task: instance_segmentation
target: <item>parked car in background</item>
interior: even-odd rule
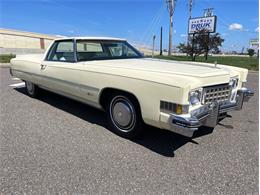
[[[228,112],[242,109],[243,103],[253,96],[253,92],[243,86],[246,82],[248,70],[229,66],[204,63],[171,61],[148,58],[144,58],[140,52],[123,39],[90,37],[56,39],[44,55],[28,55],[18,56],[11,60],[11,66],[10,71],[12,75],[25,81],[28,95],[32,97],[39,95],[39,88],[48,90],[82,102],[105,111],[111,128],[116,134],[130,139],[140,134],[145,124],[172,131],[190,137],[201,126],[215,127],[221,118],[225,118]]]

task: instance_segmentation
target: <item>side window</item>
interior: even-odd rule
[[[129,57],[134,57],[138,55],[131,49],[131,48],[126,45],[122,43],[118,43],[114,44],[107,44],[108,47],[112,56],[115,57],[120,57],[124,56]]]
[[[103,51],[102,47],[100,43],[82,42],[78,42],[77,45],[77,51],[80,52],[103,52]]]
[[[58,61],[69,62],[73,62],[75,61],[74,56],[74,45],[72,40],[70,41],[59,41],[55,42],[50,50],[49,55],[48,53],[47,60],[50,61]]]
[[[79,41],[77,41],[77,57],[78,61],[92,60],[94,59],[107,57],[108,55],[103,50],[101,43],[97,42]]]
[[[113,57],[119,57],[123,55],[123,52],[122,45],[118,44],[114,44],[113,46],[109,47],[110,52]]]

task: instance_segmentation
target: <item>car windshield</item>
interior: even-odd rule
[[[80,61],[101,60],[118,59],[139,58],[143,57],[141,53],[128,43],[125,41],[103,41],[77,40],[77,44],[76,42],[77,48],[77,60]]]

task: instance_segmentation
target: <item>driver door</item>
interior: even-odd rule
[[[42,84],[47,88],[58,93],[63,93],[61,94],[65,95],[78,97],[80,93],[81,76],[84,65],[76,62],[74,40],[68,40],[56,41],[52,46],[49,51],[45,60],[42,62],[41,67]]]

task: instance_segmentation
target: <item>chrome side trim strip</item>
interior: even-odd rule
[[[78,86],[78,87],[87,89],[88,90],[94,91],[98,93],[100,90],[100,89],[93,87],[81,84],[75,83],[76,82],[71,82],[66,80],[58,79],[59,78],[50,77],[43,75],[32,73],[28,72],[15,69],[12,69],[12,71],[15,71],[27,74],[36,76],[48,79],[55,80],[55,81],[67,83],[67,84],[72,85]]]
[[[68,97],[67,98],[75,100],[88,105],[91,106],[92,106],[101,110],[103,110],[103,108],[98,103],[94,102],[81,98],[81,97],[69,94],[62,91],[57,90],[53,90],[47,87],[39,85],[39,87],[46,90],[60,95],[64,97]]]

